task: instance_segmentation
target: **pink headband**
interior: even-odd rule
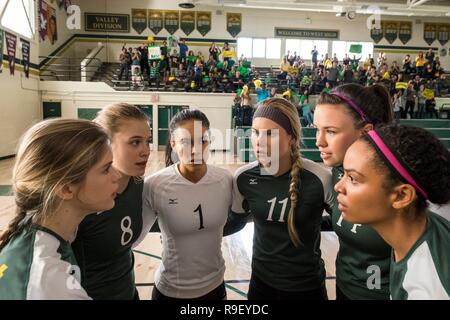
[[[369,119],[361,108],[349,97],[337,91],[335,91],[333,90],[330,94],[338,97],[349,105],[352,109],[358,113],[365,122],[370,123],[371,123],[370,119]]]
[[[372,130],[368,132],[368,135],[382,154],[383,154],[385,158],[392,166],[397,172],[402,177],[410,184],[428,201],[428,196],[426,192],[420,187],[409,173],[405,168],[399,161],[376,132]]]

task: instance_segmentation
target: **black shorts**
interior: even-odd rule
[[[307,291],[285,291],[274,288],[264,282],[253,274],[252,274],[249,286],[248,296],[248,300],[328,300],[326,288],[324,283],[322,287],[313,290]]]
[[[152,293],[152,300],[171,301],[195,300],[223,300],[226,298],[226,294],[225,283],[223,282],[219,286],[208,293],[202,296],[196,298],[188,299],[183,299],[170,297],[163,294],[158,290],[156,286],[154,286]]]

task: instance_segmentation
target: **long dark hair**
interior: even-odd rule
[[[383,125],[375,130],[391,150],[395,150],[396,154],[409,170],[414,179],[419,185],[428,195],[430,202],[438,205],[447,204],[450,200],[450,153],[444,145],[430,132],[425,129],[413,126],[403,125]],[[378,153],[374,152],[374,156],[373,163],[376,168],[384,169],[387,174],[387,178],[382,187],[388,192],[403,181],[391,170]],[[427,207],[427,203],[424,197],[418,191],[416,200],[412,205],[418,213],[422,213]],[[360,138],[367,142],[370,147],[373,148],[369,142],[369,136],[365,135]]]
[[[377,84],[367,87],[357,84],[345,84],[335,88],[334,90],[347,96],[353,100],[362,110],[374,126],[381,124],[387,124],[392,123],[394,118],[392,108],[390,96],[388,91],[384,86]],[[355,127],[356,129],[363,128],[366,123],[356,111],[352,108],[343,100],[336,95],[325,93],[321,93],[318,100],[317,104],[344,105],[348,110],[354,119]]]
[[[196,109],[184,109],[176,114],[172,119],[169,125],[169,130],[168,137],[166,145],[165,162],[167,167],[174,164],[172,153],[171,139],[174,132],[181,124],[187,121],[197,120],[202,122],[202,126],[209,130],[210,128],[210,123],[208,119],[205,114],[201,111]]]

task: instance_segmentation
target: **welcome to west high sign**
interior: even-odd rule
[[[318,39],[339,39],[339,30],[321,30],[301,29],[279,28],[275,28],[275,36],[280,37],[292,37],[297,38]]]

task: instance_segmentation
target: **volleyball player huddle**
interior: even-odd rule
[[[188,299],[215,300],[226,298],[224,278],[225,265],[221,250],[222,237],[240,231],[251,217],[254,223],[252,269],[247,299],[305,299],[326,300],[325,268],[320,249],[321,231],[334,230],[339,238],[339,250],[336,260],[336,299],[450,299],[450,222],[428,210],[428,203],[445,204],[450,201],[450,152],[428,131],[414,127],[393,125],[389,94],[382,86],[365,87],[348,83],[320,96],[314,114],[317,145],[326,166],[300,157],[301,127],[296,107],[284,99],[266,99],[258,106],[253,117],[251,140],[258,161],[242,166],[233,175],[227,170],[207,164],[210,141],[209,120],[200,110],[184,110],[175,115],[170,124],[165,168],[143,179],[150,152],[150,132],[147,118],[139,108],[126,104],[105,107],[93,122],[78,120],[47,120],[32,127],[25,135],[19,147],[13,174],[13,189],[18,209],[17,214],[0,238],[0,299],[139,299],[135,285],[133,248],[141,242],[157,219],[162,236],[163,250],[162,261],[154,276],[155,284],[151,298],[158,300]]]

